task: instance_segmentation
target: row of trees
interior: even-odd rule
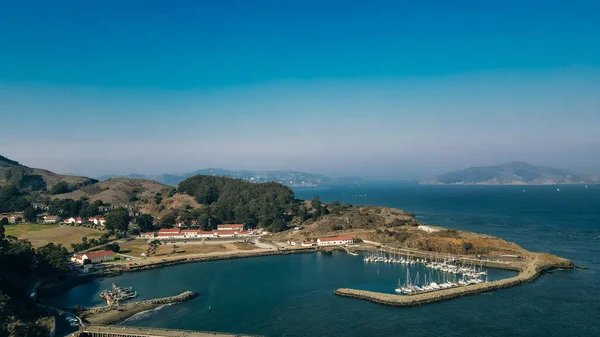
[[[106,233],[101,236],[101,237],[97,239],[93,238],[89,239],[86,237],[82,237],[81,242],[79,243],[75,243],[71,244],[71,248],[75,251],[82,251],[96,246],[101,245],[107,244],[110,240],[111,235],[110,233]],[[117,250],[119,249],[115,250],[109,248],[109,249],[115,251],[119,251]]]
[[[91,203],[86,199],[72,200],[74,199],[54,199],[49,202],[48,214],[59,215],[65,217],[91,217],[99,214],[99,207],[105,204],[100,200],[95,201]]]

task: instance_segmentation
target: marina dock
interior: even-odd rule
[[[333,292],[339,296],[362,299],[381,304],[393,306],[415,306],[480,293],[513,286],[524,283],[532,282],[542,273],[547,270],[557,268],[574,268],[572,261],[551,256],[547,254],[538,254],[535,259],[528,264],[517,276],[505,279],[453,288],[434,291],[412,295],[399,295],[344,288],[337,289]]]

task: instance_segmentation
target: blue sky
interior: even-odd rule
[[[600,29],[598,1],[386,1],[25,1],[0,3],[0,153],[29,165],[79,174],[183,172],[208,167],[243,169],[293,169],[337,175],[359,175],[369,178],[426,178],[447,170],[519,160],[590,171],[600,171]]]

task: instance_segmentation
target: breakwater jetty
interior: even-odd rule
[[[503,288],[515,286],[519,284],[531,282],[541,275],[545,271],[556,268],[574,268],[574,264],[571,261],[547,254],[536,254],[536,257],[525,266],[517,276],[505,279],[453,288],[412,295],[399,295],[360,290],[345,288],[341,288],[334,291],[335,295],[346,297],[366,300],[381,304],[393,306],[415,306],[465,296],[477,294]]]
[[[134,302],[124,304],[109,306],[105,306],[87,309],[82,312],[79,317],[85,321],[94,324],[116,324],[138,313],[154,309],[163,305],[184,302],[197,296],[196,292],[187,291],[175,296],[174,296]]]

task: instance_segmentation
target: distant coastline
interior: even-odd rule
[[[597,182],[590,182],[592,183],[585,182],[571,183],[567,182],[563,183],[552,182],[544,183],[538,183],[516,182],[466,182],[446,183],[435,181],[423,181],[418,183],[421,185],[432,185],[455,186],[457,185],[462,186],[543,186],[562,185],[560,186],[569,185],[595,185],[600,184]]]

